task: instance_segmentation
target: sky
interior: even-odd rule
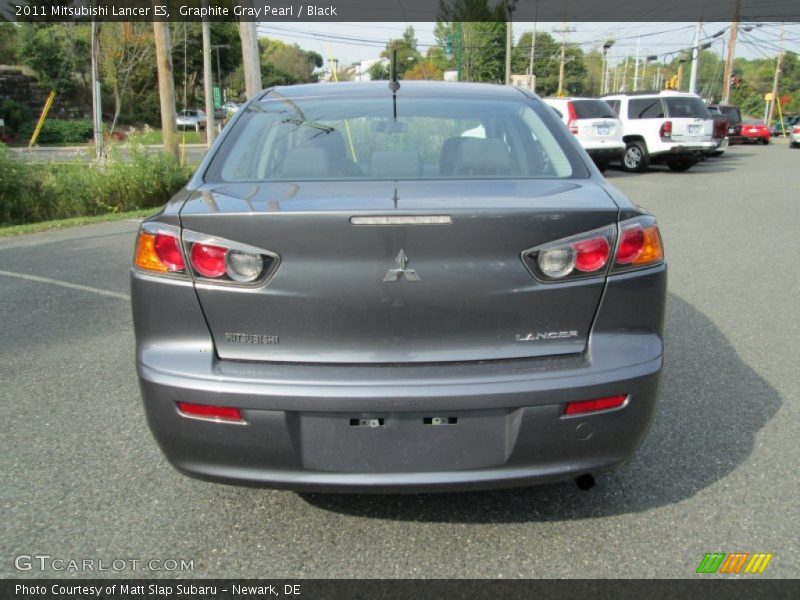
[[[316,51],[326,59],[336,57],[341,65],[377,58],[389,39],[400,37],[408,24],[399,22],[317,23],[259,23],[259,34],[289,43],[295,43],[305,49]],[[639,56],[658,55],[661,62],[665,54],[693,46],[696,23],[676,22],[574,22],[567,25],[576,29],[567,37],[570,43],[579,43],[584,50],[599,49],[605,40],[611,38],[617,40],[608,55],[612,65],[624,59],[626,52],[633,56],[637,54],[637,43],[640,44]],[[749,24],[742,23],[736,47],[736,56],[750,59],[776,56],[781,46],[781,23],[766,23],[747,32],[742,29]],[[712,41],[711,49],[721,54],[726,51],[731,23],[704,23],[702,27],[701,41]],[[433,33],[435,22],[412,22],[422,52],[436,43]],[[784,49],[800,53],[800,23],[784,24]],[[561,34],[554,34],[552,30],[561,28],[563,23],[536,23],[537,31],[546,31],[558,38]],[[533,30],[534,23],[514,23],[513,29],[515,38],[524,32]],[[710,37],[723,30],[724,34],[716,38]]]

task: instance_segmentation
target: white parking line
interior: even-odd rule
[[[0,270],[0,275],[11,277],[42,283],[46,283],[72,289],[90,292],[101,295],[130,301],[130,296],[125,294],[115,292],[68,282],[64,281],[31,275]]]

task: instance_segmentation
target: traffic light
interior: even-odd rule
[[[742,85],[742,80],[736,75],[734,73],[731,77],[730,84],[732,88],[737,89]]]

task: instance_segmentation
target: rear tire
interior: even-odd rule
[[[767,145],[770,143],[770,139],[768,138],[762,138],[761,142],[763,145]]]
[[[650,162],[650,157],[644,142],[636,140],[628,142],[625,153],[622,160],[622,166],[625,171],[630,172],[644,172],[649,168]]]
[[[694,165],[696,161],[689,159],[682,159],[678,160],[669,161],[667,164],[670,170],[678,172],[683,172],[687,171]]]

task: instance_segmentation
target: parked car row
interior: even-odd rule
[[[729,144],[753,142],[769,143],[771,133],[769,128],[761,122],[742,119],[738,107],[731,105],[707,105],[697,94],[665,90],[612,94],[597,98],[544,98],[545,102],[553,108],[602,171],[610,164],[619,162],[624,170],[631,172],[644,172],[652,164],[665,164],[673,171],[686,171],[703,158],[723,155]]]

